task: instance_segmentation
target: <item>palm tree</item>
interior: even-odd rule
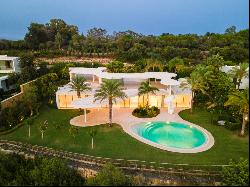
[[[45,131],[47,130],[48,126],[48,122],[46,119],[45,121],[40,123],[40,127],[39,127],[41,134],[42,139],[43,139]]]
[[[149,59],[145,62],[147,62],[147,64],[145,68],[146,71],[150,71],[148,70],[152,69],[154,73],[155,69],[157,69],[162,72],[164,67],[163,66],[163,65],[160,61]]]
[[[91,147],[93,150],[94,146],[94,137],[95,137],[97,133],[97,129],[92,129],[88,132],[91,138]]]
[[[174,58],[169,61],[168,60],[167,66],[169,71],[172,72],[176,73],[178,65],[180,68],[180,66],[184,66],[184,60],[178,57],[174,57]]]
[[[28,134],[30,138],[31,134],[31,126],[33,122],[33,118],[29,118],[25,120],[25,123],[28,127],[29,129],[28,133],[29,132]]]
[[[248,69],[249,65],[248,63],[240,63],[239,66],[234,66],[229,72],[229,74],[231,77],[236,79],[236,84],[238,89],[239,89],[241,82],[244,77],[248,77],[249,76],[248,73],[247,67]]]
[[[75,90],[76,92],[77,90],[77,95],[79,99],[80,97],[80,92],[82,91],[91,90],[91,89],[87,83],[86,84],[86,79],[83,77],[78,76],[74,77],[70,83],[71,88]]]
[[[149,104],[149,94],[155,94],[156,91],[159,91],[159,89],[155,87],[151,86],[149,81],[145,81],[147,82],[142,82],[139,88],[138,89],[138,96],[145,95],[146,93],[147,97],[146,108],[148,108]]]
[[[69,133],[72,137],[73,135],[74,140],[79,131],[79,127],[72,126],[71,125],[69,129]]]
[[[109,105],[109,125],[111,128],[112,124],[112,110],[113,102],[116,102],[117,98],[125,99],[127,96],[122,90],[122,85],[121,81],[113,79],[104,79],[99,89],[97,89],[95,95],[94,94],[95,100],[95,101],[98,100],[102,101],[106,99],[108,99]]]
[[[245,132],[245,127],[248,120],[249,108],[249,88],[246,89],[242,91],[236,90],[233,92],[229,94],[228,99],[224,105],[227,106],[231,105],[236,106],[238,106],[240,108],[240,112],[242,115],[243,119],[242,124],[242,128],[240,134],[242,136],[244,136]]]
[[[191,89],[191,106],[190,111],[192,114],[193,110],[193,101],[195,94],[195,92],[200,91],[204,94],[206,94],[206,89],[207,91],[208,87],[202,74],[201,75],[199,71],[193,71],[189,77],[185,79],[179,79],[181,83],[180,86],[183,89]]]

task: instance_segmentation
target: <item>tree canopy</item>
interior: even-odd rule
[[[237,31],[235,26],[228,27],[223,34],[213,33],[208,32],[204,35],[190,34],[183,34],[175,35],[167,33],[164,33],[159,36],[153,35],[144,35],[130,30],[126,31],[116,32],[110,34],[103,28],[94,27],[89,29],[86,35],[84,35],[78,31],[78,27],[67,23],[61,19],[52,19],[47,23],[43,24],[39,23],[31,23],[23,40],[16,41],[4,40],[0,40],[0,50],[6,51],[4,50],[35,50],[37,56],[47,56],[49,53],[55,55],[65,55],[71,53],[76,55],[99,54],[114,57],[119,60],[133,63],[144,58],[148,59],[152,58],[166,62],[176,57],[182,58],[189,63],[194,63],[196,64],[203,61],[207,57],[218,54],[226,61],[230,61],[235,64],[248,60],[249,56],[249,29]]]

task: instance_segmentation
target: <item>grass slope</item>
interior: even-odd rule
[[[125,133],[119,125],[115,125],[111,128],[106,125],[100,125],[93,127],[80,128],[79,132],[75,139],[69,135],[69,120],[73,117],[82,114],[77,110],[60,110],[46,106],[43,106],[40,111],[40,114],[34,122],[32,126],[30,139],[28,136],[28,127],[24,126],[9,134],[0,136],[1,139],[5,139],[19,141],[33,144],[42,145],[49,147],[87,154],[97,156],[113,158],[119,158],[135,160],[140,160],[160,162],[176,163],[203,164],[228,164],[229,159],[248,158],[248,152],[249,146],[247,138],[241,138],[237,136],[235,132],[232,132],[224,128],[210,124],[210,114],[202,109],[196,109],[193,114],[189,114],[189,110],[185,110],[180,113],[181,117],[189,121],[199,125],[211,132],[215,139],[215,145],[209,150],[201,153],[191,154],[174,153],[161,150],[142,143],[136,140],[129,135]],[[42,141],[39,129],[40,123],[48,119],[49,126],[44,135],[44,139]],[[95,149],[91,150],[91,139],[87,132],[92,128],[96,128],[98,132],[94,140]],[[59,130],[54,127],[56,123],[61,126]]]

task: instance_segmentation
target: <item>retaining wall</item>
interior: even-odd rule
[[[23,95],[24,93],[25,95],[25,92],[26,88],[34,82],[37,80],[33,80],[31,81],[30,81],[21,85],[20,86],[21,92],[14,95],[2,101],[1,102],[1,109],[2,109],[13,106],[17,101],[20,101]]]

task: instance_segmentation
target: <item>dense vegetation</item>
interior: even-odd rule
[[[40,157],[36,157],[33,159],[28,159],[18,155],[14,154],[7,155],[0,152],[0,185],[3,186],[117,186],[138,185],[138,181],[134,181],[132,177],[127,176],[119,169],[108,163],[98,172],[96,176],[86,179],[78,173],[76,169],[71,168],[66,161],[54,158]]]
[[[34,159],[25,159],[24,157],[16,155],[6,155],[1,153],[0,160],[0,185],[3,186],[27,186],[25,185],[32,186],[79,186],[85,184],[85,179],[78,174],[76,170],[70,168],[67,163],[61,160],[53,158],[37,157]]]
[[[248,186],[249,184],[249,165],[248,160],[243,159],[241,158],[238,162],[231,160],[229,163],[230,167],[225,167],[222,172],[223,184],[229,186]]]
[[[75,63],[58,63],[53,65],[52,67],[48,68],[47,64],[43,63],[39,64],[37,67],[34,62],[34,55],[30,53],[20,55],[21,73],[14,73],[9,75],[9,80],[10,84],[16,85],[16,89],[9,91],[9,97],[15,92],[20,92],[19,87],[20,85],[32,80],[36,81],[29,85],[30,88],[26,88],[26,92],[23,98],[19,101],[13,104],[13,106],[0,110],[0,131],[4,131],[14,127],[20,123],[25,119],[33,116],[37,114],[39,110],[39,106],[43,103],[47,103],[53,105],[55,104],[55,93],[59,86],[61,86],[69,82],[69,72],[68,68],[77,66],[90,67],[96,67],[101,66],[101,64],[95,63],[83,63],[79,64]]]
[[[136,184],[132,179],[132,177],[129,177],[124,174],[119,168],[114,167],[111,163],[107,163],[102,169],[96,176],[88,179],[87,184],[87,185],[92,186],[132,186],[134,182],[135,185]]]
[[[36,56],[50,57],[71,55],[75,56],[94,55],[110,56],[120,60],[133,63],[138,60],[145,59],[155,59],[160,61],[164,64],[176,57],[183,59],[184,63],[188,65],[200,63],[204,58],[218,53],[227,61],[232,61],[231,63],[236,64],[248,60],[249,56],[249,29],[243,30],[237,32],[235,26],[226,29],[224,34],[210,33],[208,32],[204,35],[191,34],[175,35],[168,33],[164,33],[159,36],[145,35],[131,31],[115,32],[112,34],[107,34],[107,30],[100,28],[93,28],[87,31],[86,35],[80,34],[77,26],[69,25],[60,19],[51,19],[48,23],[44,24],[36,23],[31,23],[23,40],[16,41],[0,40],[0,47],[1,53],[15,54],[19,56],[20,52],[30,51],[32,50]]]

